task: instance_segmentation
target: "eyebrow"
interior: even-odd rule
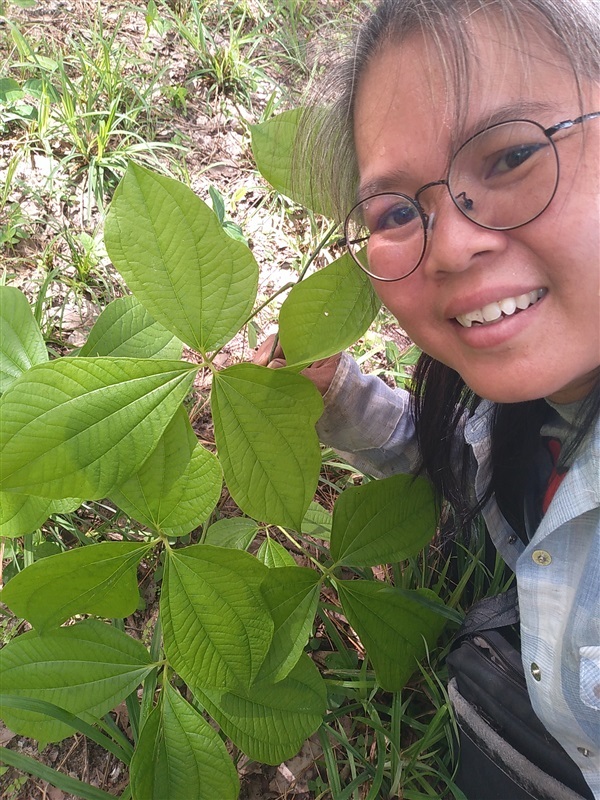
[[[357,192],[357,202],[358,202],[372,195],[383,192],[392,191],[398,191],[398,187],[404,182],[405,183],[410,180],[410,175],[405,171],[398,169],[392,169],[385,174],[371,181],[361,184]]]
[[[500,123],[514,120],[535,118],[538,114],[547,113],[554,109],[554,105],[543,102],[519,100],[496,109],[492,112],[481,115],[473,123],[459,127],[458,131],[453,138],[455,145],[452,150],[453,153],[468,140],[473,136],[487,128]],[[399,186],[415,180],[413,175],[399,168],[393,168],[385,173],[365,183],[361,183],[357,192],[356,203],[374,194],[399,191]],[[439,180],[435,176],[432,180]]]
[[[499,108],[488,114],[482,115],[470,125],[464,126],[460,129],[460,139],[459,146],[482,130],[497,124],[514,120],[531,120],[537,122],[536,118],[538,114],[548,113],[555,109],[555,105],[545,102],[535,101],[519,100],[514,103],[508,104]]]

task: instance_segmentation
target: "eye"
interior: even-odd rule
[[[364,211],[365,220],[371,234],[389,230],[396,230],[407,226],[420,216],[416,208],[410,201],[396,197],[392,197],[374,202],[368,204]]]
[[[529,144],[521,144],[508,148],[492,158],[492,162],[487,172],[486,178],[509,173],[517,169],[522,166],[541,150],[547,147],[547,144],[538,142]]]

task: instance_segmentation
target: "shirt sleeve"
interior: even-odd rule
[[[413,414],[411,409],[409,393],[402,389],[393,390],[377,377],[363,375],[354,360],[344,352],[331,385],[324,397],[325,410],[317,426],[317,431],[322,442],[332,447],[346,460],[361,471],[378,478],[384,478],[396,473],[410,473],[415,471],[419,462],[419,458]]]

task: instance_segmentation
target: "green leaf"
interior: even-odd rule
[[[279,318],[281,343],[288,365],[311,363],[344,350],[362,336],[377,314],[380,304],[367,275],[358,268],[349,255],[344,256],[295,285],[282,305]]]
[[[229,738],[250,758],[269,764],[276,765],[294,756],[308,737],[319,727],[326,709],[326,691],[324,682],[315,666],[307,655],[303,654],[299,662],[284,680],[277,683],[263,682],[244,692],[221,692],[196,685],[192,690],[206,710],[218,723]]]
[[[219,735],[210,725],[177,691],[167,684],[162,691],[160,704],[149,716],[142,730],[131,765],[132,800],[237,800],[240,788],[236,770]]]
[[[168,490],[161,493],[150,493],[147,486],[156,483],[157,470],[146,483],[138,473],[118,490],[112,492],[112,498],[125,512],[146,526],[166,536],[174,537],[186,535],[206,520],[215,507],[220,497],[222,485],[222,473],[217,457],[197,443],[185,471]],[[146,471],[147,461],[142,470]]]
[[[357,632],[373,664],[379,684],[387,691],[401,691],[416,668],[417,664],[435,644],[445,624],[445,617],[431,609],[432,604],[438,604],[444,609],[443,603],[432,591],[425,589],[410,591],[397,589],[379,581],[335,581],[345,616],[349,623]]]
[[[224,547],[246,550],[255,538],[259,530],[258,522],[246,517],[236,517],[218,520],[209,527],[204,538],[204,543]]]
[[[48,355],[42,335],[25,295],[14,287],[0,286],[0,393],[5,392],[17,378],[33,366],[48,361]]]
[[[0,399],[0,449],[2,453],[0,468],[0,489],[59,499],[75,495],[91,499],[105,498],[115,486],[121,484],[144,463],[192,385],[196,367],[182,362],[102,358],[63,358],[30,368]]]
[[[259,548],[256,557],[269,568],[279,568],[292,566],[296,566],[296,562],[289,552],[280,544],[268,535]]]
[[[136,358],[157,358],[171,360],[180,359],[182,354],[182,343],[169,331],[153,319],[150,314],[134,296],[127,296],[115,300],[106,306],[91,329],[88,339],[79,352],[79,356],[106,356]]]
[[[431,538],[435,532],[438,518],[433,491],[429,482],[424,479],[405,475],[395,475],[383,480],[373,481],[363,486],[349,488],[341,494],[334,508],[331,541],[331,556],[338,565],[371,566],[402,560],[416,554]]]
[[[70,513],[79,507],[82,503],[82,499],[68,498],[60,500],[55,500],[12,492],[0,492],[0,537],[15,538],[37,530],[52,515],[62,513]]]
[[[322,411],[322,399],[315,387],[304,377],[284,370],[274,370],[250,364],[239,364],[217,373],[213,381],[212,406],[216,442],[227,485],[234,500],[245,513],[256,519],[298,530],[316,488],[321,460],[318,440],[314,426]]]
[[[65,709],[89,722],[94,722],[117,705],[135,689],[153,667],[148,653],[141,643],[122,632],[97,620],[87,620],[72,626],[56,629],[43,634],[30,631],[14,639],[3,648],[0,664],[0,683],[3,693],[45,700]],[[11,729],[22,735],[34,738],[41,742],[58,741],[73,733],[70,727],[39,713],[3,708],[0,715]]]
[[[310,168],[303,172],[302,167],[294,152],[299,123],[301,118],[309,113],[304,109],[296,108],[282,113],[261,124],[251,126],[252,149],[255,162],[263,177],[278,191],[297,203],[325,216],[332,216],[330,205],[320,187],[312,185]]]
[[[252,556],[246,552],[202,544],[175,551],[168,550],[161,600],[165,652],[171,665],[189,685],[201,685],[220,689],[248,687],[254,680],[270,646],[273,630],[273,621],[260,592],[260,586],[268,574],[268,570]]]
[[[123,618],[134,612],[139,602],[139,596],[136,569],[140,560],[154,544],[129,542],[104,542],[74,549],[37,561],[13,577],[0,594],[0,599],[13,610],[16,615],[27,620],[40,631],[59,625],[76,614],[92,614],[109,618]]]
[[[50,515],[52,507],[52,500],[23,494],[0,492],[0,536],[13,538],[33,532],[43,524]]]
[[[320,576],[315,570],[294,565],[271,570],[262,587],[262,591],[275,623],[273,638],[267,657],[261,668],[257,682],[279,681],[286,677],[296,664],[310,636],[319,598]]]
[[[258,266],[248,246],[228,236],[211,209],[188,188],[179,182],[130,163],[124,178],[115,192],[105,227],[105,243],[110,257],[133,293],[157,321],[191,347],[203,353],[221,346],[231,339],[250,315],[256,295],[258,279]]]
[[[150,497],[147,502],[151,502],[153,494],[160,499],[186,471],[189,466],[191,458],[198,441],[184,406],[180,405],[164,431],[151,455],[137,472],[122,485],[126,486],[132,483],[139,483]],[[122,491],[122,486],[117,488]]]
[[[11,104],[17,100],[21,99],[24,95],[24,92],[18,82],[11,78],[5,77],[0,79],[0,104]]]
[[[159,441],[154,451],[138,472],[122,485],[111,492],[111,497],[120,508],[139,522],[154,530],[169,536],[181,536],[191,531],[207,518],[219,500],[222,483],[222,475],[219,463],[214,455],[199,445],[185,409],[180,407]]]
[[[313,501],[309,506],[302,523],[301,533],[328,541],[331,535],[332,515],[318,503]]]

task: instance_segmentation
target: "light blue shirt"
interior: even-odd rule
[[[526,546],[504,519],[493,497],[482,511],[491,538],[504,560],[515,571],[519,598],[522,656],[531,703],[538,717],[581,769],[596,798],[600,800],[600,420],[568,471],[530,542]],[[354,361],[344,354],[330,388],[325,397],[325,412],[318,425],[319,437],[364,473],[382,478],[398,472],[412,472],[418,464],[419,454],[408,392],[391,389],[377,377],[362,375]],[[483,496],[491,473],[490,422],[493,404],[484,400],[470,418],[465,418],[463,434],[474,455],[474,502]]]

